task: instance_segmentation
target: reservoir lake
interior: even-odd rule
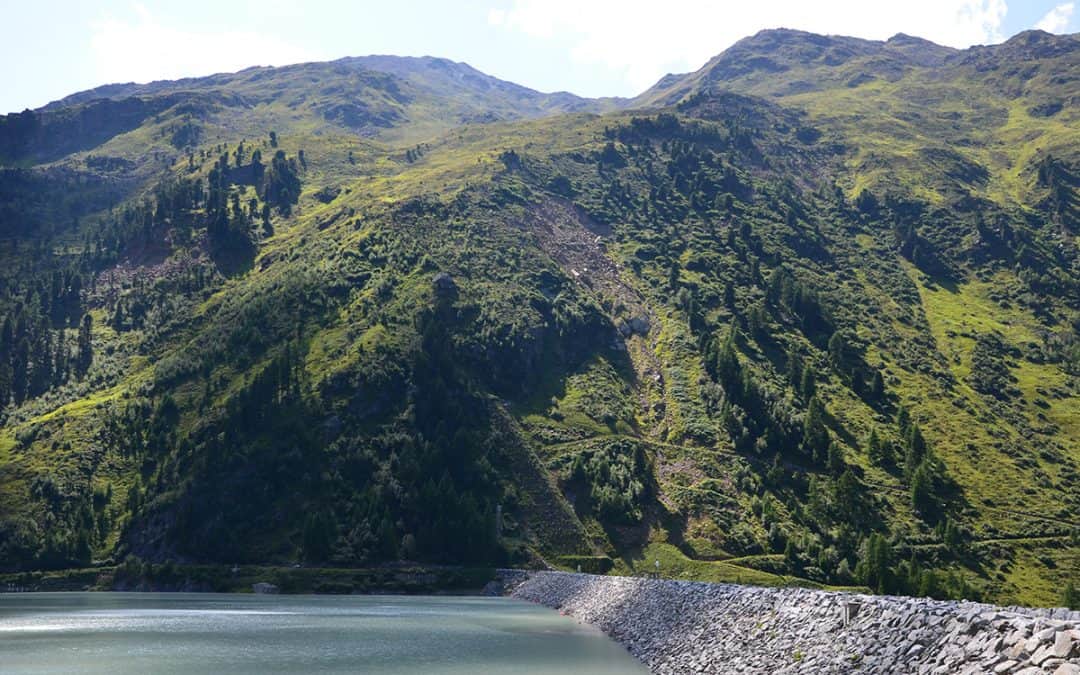
[[[595,629],[549,609],[509,598],[422,596],[315,596],[171,593],[0,593],[0,671],[6,674],[115,673],[205,674],[338,673],[403,674],[408,673],[542,675],[607,675],[648,672],[626,650]]]

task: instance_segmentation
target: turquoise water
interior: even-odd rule
[[[583,675],[647,672],[626,650],[595,630],[545,608],[506,598],[373,596],[271,596],[218,594],[47,593],[39,594],[0,594],[0,673],[168,673],[363,673],[380,674],[435,673],[480,675],[485,673]]]

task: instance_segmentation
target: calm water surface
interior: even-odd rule
[[[624,649],[600,633],[545,608],[506,598],[370,596],[287,596],[115,593],[51,593],[43,594],[0,594],[0,673],[201,673],[353,673],[392,674],[411,673],[547,675],[646,673],[645,668]]]

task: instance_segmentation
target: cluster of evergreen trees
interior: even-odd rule
[[[904,475],[909,487],[911,502],[915,512],[929,522],[936,522],[940,518],[950,488],[944,466],[928,445],[917,422],[912,420],[906,409],[901,408],[897,417],[897,427],[902,441],[904,453]]]
[[[1080,212],[1080,167],[1048,154],[1038,163],[1037,176],[1040,185],[1045,187],[1049,190],[1048,206],[1056,221],[1067,231],[1075,234],[1077,227],[1077,217]]]
[[[0,411],[11,403],[20,404],[66,382],[72,378],[80,379],[86,375],[93,359],[92,320],[90,314],[82,314],[82,275],[72,270],[56,269],[39,284],[30,283],[28,290],[10,295],[0,305],[8,308],[0,322]]]
[[[268,166],[263,163],[261,149],[249,151],[241,141],[231,153],[226,146],[218,146],[219,153],[205,179],[194,175],[168,176],[151,189],[151,195],[108,216],[87,235],[84,249],[90,253],[99,267],[114,261],[131,242],[157,240],[170,228],[177,243],[189,242],[195,229],[205,228],[212,250],[225,254],[250,253],[256,225],[266,237],[274,233],[271,221],[272,209],[287,216],[298,200],[301,188],[300,170],[295,158],[289,158],[283,150],[276,150]],[[254,186],[257,197],[242,199],[243,186]],[[189,157],[189,174],[195,173],[199,168],[192,153]]]
[[[272,207],[287,216],[300,197],[301,181],[295,159],[289,159],[283,150],[276,150],[269,166],[263,166],[260,150],[253,150],[249,165],[242,164],[245,158],[243,142],[233,154],[234,164],[231,169],[229,152],[222,153],[207,176],[206,227],[212,245],[227,251],[242,251],[251,245],[251,228],[258,219],[266,237],[274,233],[270,218]],[[240,194],[233,186],[238,183],[254,185],[264,205],[260,208],[257,199],[251,199],[242,205]]]
[[[485,403],[458,380],[458,362],[449,339],[448,317],[436,313],[420,317],[421,348],[414,356],[410,378],[412,386],[406,409],[410,423],[405,429],[392,425],[369,442],[343,435],[328,448],[333,474],[339,477],[328,494],[312,495],[318,505],[302,525],[301,554],[311,562],[351,565],[370,564],[399,558],[444,563],[491,561],[502,555],[496,536],[495,509],[501,490],[496,482],[484,431],[488,418]]]
[[[855,573],[856,580],[880,593],[903,594],[942,599],[957,598],[977,600],[981,597],[979,591],[971,585],[963,575],[956,571],[943,572],[930,565],[921,564],[913,551],[908,560],[896,560],[895,548],[883,535],[874,533],[865,541]]]
[[[570,466],[569,478],[586,489],[588,507],[593,510],[600,521],[606,524],[625,525],[640,522],[646,497],[650,494],[650,487],[647,477],[653,473],[642,445],[620,440],[598,449],[579,453],[574,456]]]

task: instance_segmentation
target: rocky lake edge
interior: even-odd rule
[[[504,571],[499,574],[509,596],[541,604],[596,627],[626,647],[655,673],[881,673],[1035,675],[1080,675],[1080,611],[994,606],[980,603],[816,590],[796,587],[778,588],[568,573]]]

